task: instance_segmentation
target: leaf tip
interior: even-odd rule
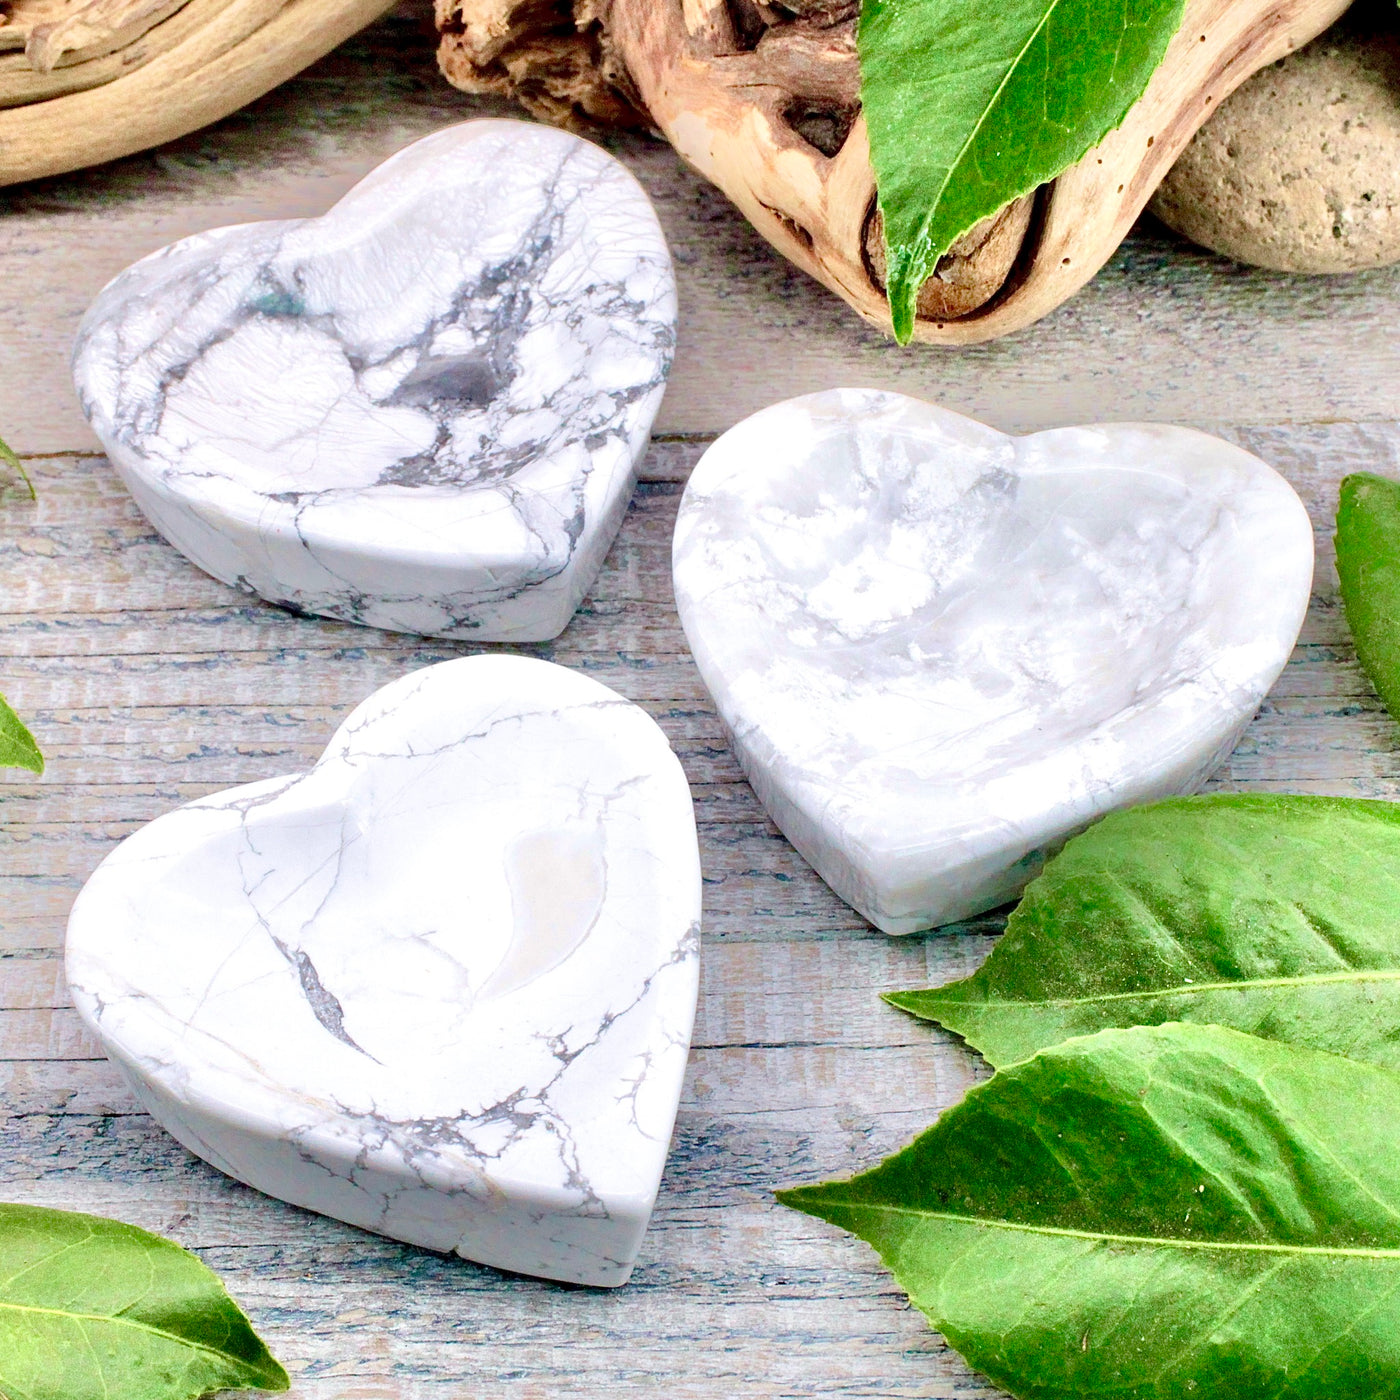
[[[0,695],[0,768],[10,767],[24,769],[41,776],[45,768],[45,760],[33,736],[13,709],[4,698]]]
[[[268,1364],[265,1377],[260,1379],[257,1387],[268,1393],[284,1393],[291,1390],[291,1379],[284,1367],[269,1353]]]
[[[917,1015],[913,1002],[913,998],[920,994],[916,990],[909,990],[880,993],[880,999],[891,1006],[907,1013]]]
[[[775,1199],[783,1206],[809,1214],[820,1215],[821,1211],[814,1207],[821,1201],[823,1188],[820,1184],[814,1185],[782,1188],[774,1192]]]
[[[917,289],[909,288],[906,278],[891,279],[888,295],[893,331],[896,342],[901,346],[907,346],[912,342],[917,310]]]
[[[910,989],[882,994],[882,999],[895,1008],[918,1019],[948,1028],[942,1016],[949,998],[939,995],[947,991],[946,987]]]
[[[1376,473],[1362,471],[1350,473],[1343,478],[1339,487],[1339,519],[1349,506],[1358,501],[1364,501],[1367,497],[1375,495],[1388,502],[1400,498],[1400,482]]]
[[[917,317],[918,296],[927,268],[919,250],[908,246],[891,243],[886,235],[886,297],[891,317],[892,330],[898,345],[905,346],[911,342]]]
[[[33,481],[19,456],[4,440],[0,438],[0,461],[4,461],[20,478],[26,488],[31,499],[37,501],[37,493]]]

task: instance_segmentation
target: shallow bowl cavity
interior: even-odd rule
[[[669,257],[653,210],[634,178],[603,150],[568,134],[515,121],[468,122],[419,141],[377,168],[321,218],[223,228],[179,242],[131,267],[100,294],[82,323],[74,356],[74,375],[86,414],[142,509],[173,543],[209,573],[299,611],[434,635],[536,641],[559,633],[592,580],[621,519],[662,393],[675,341],[675,292]]]
[[[837,891],[880,926],[899,933],[965,916],[1013,896],[1068,834],[1114,807],[1195,788],[1229,750],[1287,658],[1307,604],[1312,568],[1312,529],[1293,490],[1259,459],[1203,433],[1149,424],[1068,428],[1017,438],[901,395],[844,390],[780,404],[738,425],[712,447],[693,473],[676,527],[675,574],[678,604],[689,641],[755,788],[782,829]]]
[[[661,731],[641,710],[597,682],[542,660],[487,654],[424,668],[378,691],[349,716],[314,769],[208,796],[157,819],[116,848],[87,883],[70,916],[66,962],[75,1005],[149,1112],[194,1153],[259,1190],[399,1239],[544,1277],[611,1286],[626,1281],[656,1195],[683,1078],[696,999],[700,873],[688,784]]]

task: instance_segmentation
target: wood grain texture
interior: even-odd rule
[[[79,168],[146,149],[224,117],[296,74],[390,9],[394,0],[223,0],[200,25],[190,25],[179,15],[171,22],[183,32],[177,40],[142,64],[139,48],[127,53],[128,66],[109,82],[0,111],[0,184],[9,184]]]
[[[1400,266],[1338,277],[1301,277],[1244,268],[1186,245],[1151,221],[1136,230],[1089,286],[1035,327],[982,347],[894,346],[841,301],[776,254],[719,193],[658,139],[633,134],[607,142],[635,170],[656,204],[676,259],[682,310],[681,349],[657,429],[669,435],[715,433],[776,399],[839,385],[891,388],[939,400],[1013,431],[1107,419],[1191,422],[1201,425],[1387,419],[1395,414],[1392,386],[1400,379]],[[512,111],[498,102],[460,95],[436,75],[427,4],[409,6],[284,87],[210,130],[97,170],[3,191],[0,203],[0,434],[25,453],[96,449],[72,393],[66,365],[77,320],[97,290],[131,261],[187,233],[244,220],[319,214],[377,162],[419,135],[470,116]]]
[[[988,952],[999,918],[904,941],[879,936],[830,894],[773,828],[747,788],[682,641],[669,585],[669,536],[684,477],[711,435],[782,394],[844,382],[903,387],[1013,427],[1134,416],[1204,422],[1275,463],[1299,489],[1318,527],[1319,564],[1312,607],[1294,657],[1215,784],[1222,788],[1393,796],[1400,792],[1400,733],[1360,672],[1335,594],[1329,526],[1341,474],[1361,468],[1400,476],[1400,428],[1394,413],[1396,272],[1320,282],[1240,271],[1145,229],[1078,300],[1026,336],[973,352],[896,351],[777,257],[665,147],[637,138],[618,145],[656,197],[678,256],[685,319],[676,377],[640,489],[593,593],[561,639],[526,651],[583,669],[644,705],[671,737],[694,787],[706,884],[702,1003],[672,1158],[635,1280],[615,1295],[560,1288],[433,1256],[263,1198],[193,1159],[142,1115],[67,1005],[60,960],[64,919],[79,884],[119,839],[182,800],[311,763],[341,717],[373,688],[416,667],[473,649],[289,616],[205,578],[154,536],[85,434],[62,368],[68,336],[89,293],[130,258],[190,229],[241,218],[314,212],[389,149],[476,108],[432,77],[431,42],[408,10],[208,136],[92,174],[10,193],[0,227],[0,429],[30,451],[39,499],[0,495],[0,687],[30,721],[50,761],[42,780],[0,771],[0,1197],[117,1216],[175,1236],[221,1270],[311,1400],[533,1400],[666,1394],[680,1400],[993,1396],[922,1323],[864,1245],[772,1203],[774,1187],[861,1168],[908,1139],[986,1072],[953,1038],[883,1006],[878,992],[965,976]]]
[[[0,845],[0,1193],[11,1199],[108,1213],[174,1235],[219,1269],[297,1376],[296,1394],[322,1399],[454,1396],[486,1388],[505,1397],[648,1394],[663,1386],[684,1400],[811,1396],[992,1396],[914,1315],[864,1246],[772,1204],[774,1187],[866,1166],[910,1137],[986,1072],[976,1055],[879,1002],[879,991],[966,976],[989,950],[999,917],[935,935],[893,941],[875,933],[830,894],[767,821],[741,776],[687,653],[671,603],[668,544],[682,477],[703,443],[654,447],[621,535],[589,600],[558,642],[524,649],[585,670],[642,704],[667,731],[694,785],[706,882],[702,1001],[673,1156],[635,1280],[618,1295],[555,1288],[402,1247],[257,1196],[190,1157],[140,1113],[67,1004],[60,962],[63,918],[81,881],[120,838],[173,805],[217,788],[310,764],[342,715],[371,689],[414,667],[475,649],[289,616],[206,579],[152,534],[100,456],[35,459],[36,503],[12,491],[0,507],[0,676],[50,756],[43,780],[3,774]],[[1400,475],[1400,424],[1241,427],[1228,435],[1274,462],[1298,487],[1319,526],[1318,584],[1303,635],[1288,668],[1214,786],[1392,796],[1400,785],[1400,735],[1359,671],[1334,591],[1329,526],[1340,474],[1363,466]]]
[[[883,282],[876,282],[867,252],[877,196],[865,120],[858,117],[839,150],[830,156],[807,141],[790,120],[794,104],[833,101],[852,110],[858,82],[853,26],[805,42],[806,61],[783,63],[783,45],[804,43],[778,25],[766,32],[753,53],[734,38],[716,55],[713,30],[677,0],[614,0],[607,26],[648,112],[689,163],[723,189],[772,245],[883,330],[891,324]],[[1183,20],[1145,91],[1116,129],[1046,188],[1043,220],[1012,204],[995,217],[1008,225],[1001,239],[970,231],[949,248],[948,287],[938,277],[923,283],[913,337],[941,345],[968,345],[1025,329],[1081,288],[1110,258],[1177,157],[1218,103],[1251,74],[1292,52],[1330,26],[1347,9],[1350,0],[1188,0]]]

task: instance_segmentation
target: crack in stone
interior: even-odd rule
[[[339,1041],[375,1062],[380,1063],[354,1040],[345,1029],[343,1006],[337,997],[325,987],[309,955],[302,949],[289,947],[284,941],[273,936],[273,943],[297,972],[300,987],[318,1022]]]
[[[255,538],[231,569],[190,551],[207,570],[295,614],[467,638],[527,609],[565,608],[593,538],[618,523],[641,440],[675,353],[673,289],[659,229],[641,235],[632,271],[586,250],[592,209],[619,204],[615,168],[592,147],[576,144],[530,155],[540,168],[506,242],[498,230],[486,260],[464,246],[459,262],[441,264],[421,321],[341,307],[316,269],[339,255],[308,251],[301,221],[200,234],[133,267],[102,294],[81,327],[73,362],[84,410],[110,441],[119,470],[158,479],[172,514],[155,522],[174,539],[181,503],[212,503],[216,519],[235,499]],[[382,529],[370,529],[385,494],[425,497],[422,513],[395,526],[439,550],[437,501],[479,492],[482,513],[509,510],[517,538],[499,562],[472,566],[456,588],[386,568],[410,586],[367,584],[358,554],[343,547],[346,522],[363,514],[366,549],[381,549]],[[350,426],[379,411],[395,416],[358,458],[344,440]],[[297,364],[284,413],[276,380],[261,382],[243,358]],[[267,546],[283,536],[313,567],[276,564]],[[323,434],[352,468],[342,479],[316,447]],[[396,434],[412,445],[393,457]]]

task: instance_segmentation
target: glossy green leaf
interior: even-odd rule
[[[783,1192],[783,1202],[842,1226],[874,1245],[912,1300],[971,1365],[1023,1400],[1391,1400],[1400,1395],[1400,1077],[1377,1067],[1216,1027],[1176,1025],[1111,1031],[1059,1045],[994,1076],[906,1149],[855,1179]]]
[[[1337,568],[1345,611],[1361,664],[1392,715],[1400,719],[1400,483],[1367,473],[1346,476],[1341,485],[1336,535]]]
[[[891,994],[887,1001],[962,1034],[996,1066],[1019,1061],[1047,1045],[1109,1027],[1183,1020],[1216,1024],[1400,1068],[1400,804],[1339,798],[1250,794],[1176,799],[1111,815],[1069,843],[1028,888],[1000,941],[976,975],[942,988]]]
[[[188,1400],[222,1389],[288,1390],[289,1379],[211,1271],[181,1247],[132,1226],[80,1214],[16,1205],[0,1205],[0,1392],[9,1400]]]
[[[44,759],[31,733],[8,703],[0,695],[0,767],[20,767],[41,775],[44,770]]]
[[[1063,172],[1117,126],[1144,90],[1182,19],[1183,0],[912,0],[864,0],[858,32],[862,100],[883,218],[888,256],[888,294],[896,337],[905,344],[912,334],[919,288],[954,241],[984,218]]]

